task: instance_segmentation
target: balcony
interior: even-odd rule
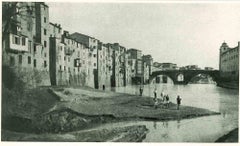
[[[13,52],[28,52],[28,38],[25,36],[17,35],[10,33],[9,38],[9,50]]]

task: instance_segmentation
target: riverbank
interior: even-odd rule
[[[236,82],[233,81],[231,82],[219,82],[217,85],[217,86],[229,89],[233,89],[238,90],[239,88],[239,82],[234,81]]]
[[[101,125],[105,123],[110,123],[129,120],[155,120],[159,121],[170,120],[177,120],[202,116],[220,114],[204,109],[185,106],[181,106],[179,111],[173,100],[168,109],[162,104],[158,105],[157,110],[153,106],[154,103],[152,97],[141,96],[97,90],[89,88],[74,88],[52,87],[38,89],[44,99],[38,104],[40,105],[30,106],[32,102],[40,97],[30,97],[24,102],[31,107],[35,114],[31,111],[27,110],[27,108],[18,108],[19,111],[11,113],[10,117],[14,117],[7,120],[8,126],[3,126],[2,137],[2,141],[26,141],[72,141],[65,138],[68,136],[72,137],[75,141],[109,141],[105,138],[98,135],[99,132],[101,136],[103,130],[106,135],[113,135],[112,141],[122,141],[126,142],[131,141],[142,141],[148,130],[142,124],[136,127],[126,128],[122,127],[118,129],[101,129]],[[72,135],[82,131],[91,129],[96,127],[98,131],[92,131],[87,140],[80,135],[77,138]],[[49,103],[47,104],[53,106],[45,106],[44,110],[41,108],[45,101]],[[138,136],[134,137],[131,136],[133,131],[138,131]],[[11,127],[11,123],[15,123],[15,129]],[[51,103],[46,98],[54,99]],[[122,137],[131,137],[133,138],[121,138]],[[21,125],[19,130],[17,125]],[[30,114],[31,116],[25,117]],[[16,118],[16,112],[17,116],[17,121]]]
[[[216,143],[221,142],[229,143],[234,142],[238,142],[238,128],[235,129],[231,131],[227,134],[221,137],[217,140],[214,142],[218,142]]]

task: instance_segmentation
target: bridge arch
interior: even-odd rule
[[[168,74],[164,73],[160,73],[154,76],[151,76],[149,80],[149,83],[153,83],[151,82],[157,77],[161,75],[162,75],[166,76],[171,79],[174,84],[174,79],[175,81],[174,77]]]
[[[219,78],[218,74],[214,73],[216,72],[204,71],[196,71],[198,72],[186,73],[185,77],[186,75],[186,80],[185,81],[187,85],[192,79],[198,75],[202,74],[203,75],[208,75],[212,78],[213,82],[214,80],[217,84],[218,80],[218,76]]]
[[[169,77],[173,82],[175,84],[188,84],[191,80],[191,79],[199,74],[204,74],[209,75],[217,84],[220,78],[219,71],[217,70],[170,70],[168,71],[157,71],[153,72],[149,79],[150,83],[151,83],[153,79],[157,77],[159,75],[165,75]]]

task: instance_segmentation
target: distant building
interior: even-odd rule
[[[238,46],[234,47],[235,48],[230,48],[227,44],[227,43],[223,42],[220,48],[219,63],[219,67],[220,75],[223,79],[224,78],[231,80],[237,80],[238,82],[239,76],[239,54],[240,42],[238,42]]]
[[[186,65],[188,66],[184,66],[184,67],[180,69],[184,69],[183,68],[187,70],[198,70],[202,69],[197,66],[199,65]]]
[[[205,67],[204,70],[214,70],[214,68],[210,67]]]
[[[162,63],[154,62],[153,65],[154,67],[159,69],[162,70],[174,70],[178,69],[177,64],[171,63]]]

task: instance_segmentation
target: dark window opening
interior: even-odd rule
[[[48,30],[44,29],[44,35],[47,35],[47,31]]]
[[[22,45],[25,46],[25,41],[26,41],[24,37],[22,39]]]
[[[45,69],[47,66],[47,61],[45,59],[44,64]]]
[[[15,65],[15,59],[12,55],[10,58],[10,65],[13,66]]]
[[[36,53],[36,45],[34,45],[34,53]]]
[[[44,17],[44,21],[46,24],[46,17]],[[44,6],[44,8],[45,8],[45,7]]]
[[[28,64],[31,64],[31,58],[32,57],[28,56]]]
[[[19,64],[22,64],[22,55],[19,55]]]
[[[47,41],[44,41],[44,47],[47,47]]]
[[[34,59],[34,67],[38,66],[37,65],[36,59]]]

